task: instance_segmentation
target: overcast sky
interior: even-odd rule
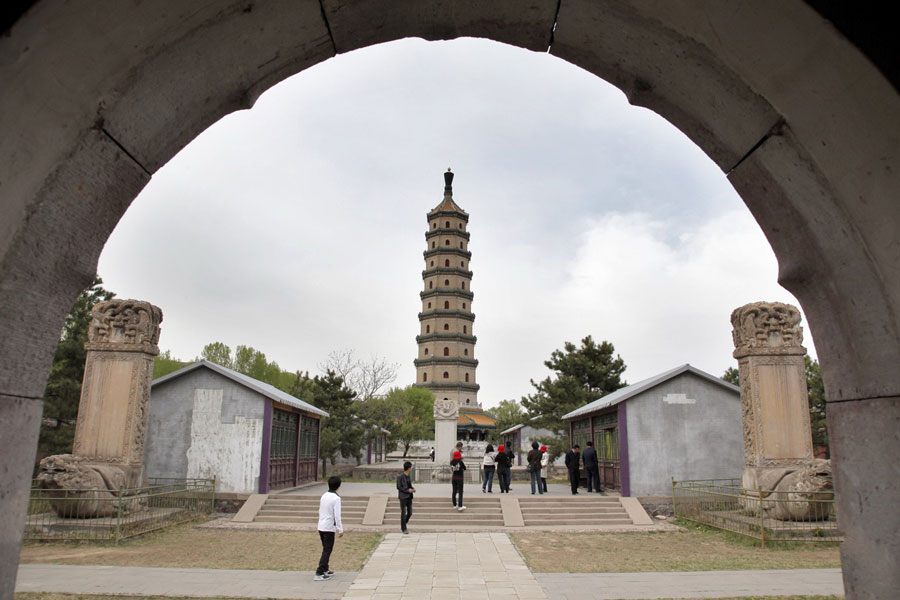
[[[450,42],[398,41],[335,57],[288,79],[265,93],[252,110],[235,113],[217,122],[161,169],[131,206],[106,245],[98,270],[107,288],[124,297],[151,301],[165,312],[160,345],[182,359],[195,358],[209,341],[253,345],[286,370],[317,370],[330,351],[352,348],[363,357],[375,354],[401,364],[396,385],[413,384],[427,212],[442,200],[444,170],[454,168],[454,199],[470,216],[476,345],[478,397],[486,408],[531,392],[530,382],[550,373],[543,364],[553,350],[587,335],[612,342],[628,367],[624,376],[630,384],[685,363],[716,375],[733,365],[729,315],[739,305],[760,300],[799,303],[777,283],[777,260],[757,224],[721,172],[691,141],[655,113],[628,105],[624,95],[608,83],[555,57],[486,41],[466,39]],[[805,345],[815,354],[804,319]]]

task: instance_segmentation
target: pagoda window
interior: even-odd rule
[[[444,305],[444,309],[448,309],[450,308],[449,301],[445,301]]]
[[[430,267],[434,267],[434,261],[432,261],[434,260],[430,261]]]
[[[443,355],[445,356],[449,356],[449,347],[444,347],[443,351]]]
[[[445,323],[443,329],[446,331],[450,330],[449,329],[449,324]]]
[[[469,375],[467,372],[465,375],[465,382],[469,382]],[[468,399],[467,402],[468,404]]]
[[[460,242],[460,249],[463,249],[463,242]]]
[[[427,373],[423,373],[423,382],[427,382]]]
[[[428,302],[427,304],[427,308],[430,309],[431,307],[431,302]]]
[[[449,286],[450,284],[450,283],[449,279],[445,279],[444,284],[445,286]]]
[[[433,287],[433,281],[429,281],[429,289],[432,289]]]
[[[448,239],[449,240],[445,240],[445,246],[449,246],[450,244],[450,240]]]
[[[426,347],[424,350],[424,355],[426,355],[426,357],[429,353],[429,349]]]
[[[470,404],[470,399],[467,398],[466,400],[466,404]],[[466,376],[466,380],[468,381],[468,376]]]
[[[446,221],[445,223],[445,227],[448,228],[450,228],[450,221]]]
[[[461,268],[465,268],[465,262],[463,261],[462,260],[460,264]]]
[[[462,304],[462,309],[466,310],[466,304],[464,301]]]
[[[463,328],[463,333],[466,334],[467,332],[467,326],[464,325]]]
[[[426,333],[430,333],[430,325],[426,325]]]
[[[446,259],[445,262],[445,267],[449,267],[450,266],[450,262],[449,259]]]
[[[432,243],[431,247],[434,248],[435,248],[435,243],[433,240]]]
[[[437,224],[436,222],[432,224],[432,229],[436,229],[437,228]]]
[[[443,378],[445,379],[449,379],[449,372],[446,372],[446,370],[443,374]]]
[[[465,290],[465,282],[462,282],[461,285],[461,289]]]
[[[468,356],[468,349],[466,349],[468,348],[464,349],[464,355],[467,356]]]
[[[459,229],[462,229],[463,228],[462,223],[459,223],[458,226]]]

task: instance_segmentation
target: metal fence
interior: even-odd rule
[[[843,541],[843,536],[839,531],[834,508],[833,492],[788,492],[769,490],[754,490],[742,488],[738,479],[715,479],[672,482],[673,509],[676,517],[708,525],[758,539],[764,546],[767,541],[793,541],[802,542]]]
[[[147,487],[117,490],[84,489],[54,490],[32,487],[25,527],[25,540],[86,540],[117,541],[194,519],[213,513],[215,502],[215,479],[149,479]]]
[[[413,483],[450,483],[452,475],[452,471],[449,465],[444,465],[433,463],[413,463],[413,470],[411,474],[411,479]],[[464,471],[464,481],[468,483],[481,483],[481,471],[479,467],[472,467]]]

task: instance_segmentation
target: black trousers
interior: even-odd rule
[[[579,469],[569,469],[568,471],[569,479],[571,487],[571,492],[576,495],[580,478]]]
[[[411,496],[408,498],[400,498],[399,500],[401,512],[401,531],[406,531],[408,522],[413,513],[413,497]]]
[[[323,548],[316,574],[321,575],[329,570],[329,560],[333,549],[335,538],[335,532],[319,531],[320,538]]]
[[[596,490],[597,492],[601,491],[599,473],[599,469],[586,469],[587,489],[588,493]]]
[[[452,500],[454,506],[463,506],[463,487],[464,481],[461,479],[452,479]],[[458,503],[457,500],[457,494],[458,496]]]
[[[510,481],[511,471],[509,467],[497,467],[497,473],[501,492],[509,492],[510,488]]]

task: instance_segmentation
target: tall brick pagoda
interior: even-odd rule
[[[472,310],[473,293],[471,289],[472,271],[468,269],[472,253],[468,251],[470,234],[466,231],[469,215],[454,202],[452,192],[453,173],[449,169],[444,175],[445,184],[443,200],[427,214],[428,230],[425,235],[427,246],[424,252],[425,268],[422,274],[425,289],[421,292],[422,310],[419,314],[420,332],[416,339],[418,346],[418,357],[415,363],[417,371],[417,384],[429,388],[435,395],[436,404],[455,404],[459,411],[458,427],[461,439],[484,440],[495,422],[483,412],[477,396],[479,387],[476,381],[476,370],[478,363],[473,353],[477,339],[473,331],[475,316]]]

